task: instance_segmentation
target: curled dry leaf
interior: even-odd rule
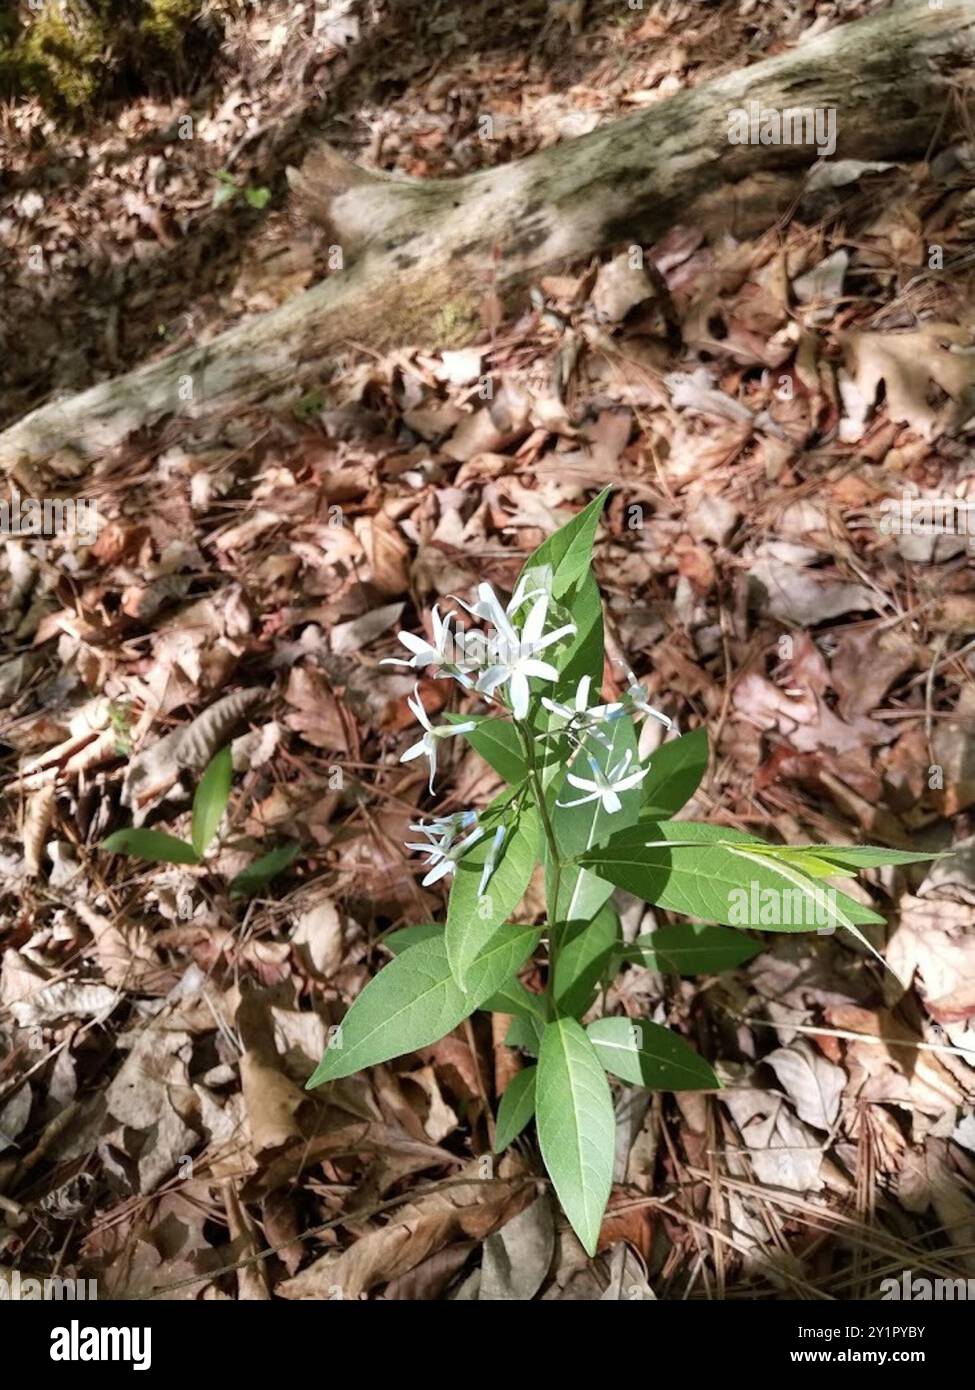
[[[975,411],[975,364],[970,331],[950,323],[930,323],[912,332],[854,332],[842,337],[849,376],[862,402],[872,406],[881,383],[885,385],[887,414],[892,421],[907,423],[920,437],[930,440],[945,432],[956,432]],[[861,423],[854,418],[841,425],[840,437],[848,443],[860,438]],[[931,405],[934,387],[949,398],[946,404]]]
[[[916,975],[928,1013],[942,1025],[964,1024],[975,1017],[975,907],[938,898],[922,898],[906,895],[901,900],[898,920],[887,951],[888,964],[901,980],[908,982]]]
[[[471,1182],[435,1192],[399,1209],[384,1226],[360,1237],[350,1248],[339,1254],[329,1252],[292,1279],[278,1286],[276,1293],[289,1299],[356,1299],[375,1286],[400,1277],[455,1239],[483,1239],[523,1209],[535,1197],[535,1184],[528,1178],[480,1179],[475,1177]]]
[[[109,1113],[133,1132],[131,1155],[137,1172],[138,1190],[143,1193],[152,1192],[175,1171],[181,1158],[192,1153],[198,1143],[198,1135],[183,1118],[182,1112],[191,1113],[194,1095],[190,1087],[188,1067],[192,1052],[191,1034],[154,1027],[145,1027],[133,1037],[129,1034],[130,1051],[121,1069],[107,1088],[106,1102]]]
[[[234,692],[219,700],[184,727],[177,729],[138,753],[128,764],[121,793],[122,805],[132,808],[135,824],[140,824],[153,800],[164,794],[175,784],[183,770],[200,772],[219,749],[229,742],[230,736],[245,714],[265,696],[259,687]]]
[[[343,920],[336,905],[328,898],[304,910],[295,917],[292,943],[306,968],[320,978],[326,978],[339,969],[343,961],[345,943],[344,938]]]
[[[26,1027],[52,1023],[65,1018],[107,1018],[120,1002],[120,994],[106,985],[71,979],[48,979],[41,969],[12,947],[4,953],[2,973],[0,977],[0,1000],[20,1026]]]
[[[36,877],[40,871],[45,837],[50,826],[55,807],[56,789],[52,783],[36,790],[29,797],[23,827],[24,854],[27,877]]]
[[[794,1105],[797,1113],[802,1120],[820,1130],[831,1130],[839,1114],[840,1102],[847,1077],[842,1069],[830,1061],[807,1040],[801,1037],[787,1047],[781,1048],[766,1056],[763,1061],[773,1069],[780,1084]]]
[[[373,516],[357,518],[354,523],[354,531],[368,558],[372,582],[381,594],[393,597],[405,593],[409,588],[409,548],[394,522],[382,511]]]
[[[555,1246],[555,1229],[550,1195],[544,1193],[525,1209],[513,1217],[485,1240],[478,1294],[478,1301],[529,1301],[537,1294],[550,1268]]]
[[[720,1093],[719,1099],[732,1117],[745,1145],[751,1167],[759,1183],[800,1192],[819,1191],[823,1185],[821,1170],[823,1159],[822,1143],[813,1130],[797,1118],[786,1101],[766,1090],[748,1085],[747,1075],[743,1074],[739,1082]]]

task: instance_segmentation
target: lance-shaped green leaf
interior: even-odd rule
[[[546,1021],[534,1015],[520,1014],[513,1017],[504,1040],[506,1046],[523,1051],[529,1055],[537,1058]]]
[[[621,809],[614,813],[606,811],[600,799],[578,806],[550,806],[550,813],[557,843],[564,859],[576,859],[638,819],[641,789],[636,787],[620,794]],[[555,924],[592,920],[611,894],[610,885],[586,869],[581,861],[564,865],[559,876],[558,903],[554,901],[554,870],[548,863],[546,873],[549,892],[549,918]],[[635,770],[637,746],[634,727],[629,718],[605,721],[603,729],[608,741],[604,744],[594,737],[587,738],[573,765],[580,776],[591,779],[592,771],[587,760],[590,755],[603,772],[618,765],[628,751],[633,755],[629,770]],[[584,794],[564,780],[556,800],[566,802],[581,798]]]
[[[198,785],[193,801],[191,838],[194,849],[201,857],[217,832],[229,799],[233,770],[231,749],[227,745],[213,757],[207,766]]]
[[[604,640],[602,606],[598,585],[591,574],[585,574],[574,591],[563,600],[564,607],[576,628],[576,633],[567,647],[560,663],[560,679],[548,689],[554,700],[562,701],[576,690],[580,679],[587,674],[592,678],[595,691],[600,687],[604,664]]]
[[[294,841],[269,851],[240,872],[230,882],[230,894],[232,898],[254,896],[267,886],[273,878],[291,864],[300,851],[300,845]]]
[[[590,569],[593,543],[609,490],[605,490],[580,513],[546,540],[524,564],[521,575],[550,571],[552,596],[576,627],[576,632],[557,662],[561,677],[556,683],[533,682],[533,689],[560,701],[569,698],[574,693],[580,679],[588,673],[598,690],[603,670],[603,626],[601,596]],[[557,774],[566,749],[557,747],[547,749],[541,760],[543,785],[548,786]],[[535,732],[547,732],[553,718],[543,707],[535,706]]]
[[[488,764],[510,785],[519,785],[526,778],[528,770],[525,761],[521,739],[512,723],[498,718],[472,715],[446,714],[447,722],[454,723],[474,721],[476,727],[462,735]]]
[[[934,853],[898,850],[875,846],[835,846],[814,844],[803,846],[764,846],[760,852],[786,860],[793,859],[802,861],[808,854],[833,867],[834,874],[844,870],[858,870],[891,865],[903,865],[934,860],[940,856]]]
[[[447,955],[458,984],[465,987],[469,968],[500,926],[516,909],[528,885],[539,853],[540,820],[536,808],[527,805],[514,825],[509,827],[497,858],[494,869],[482,892],[480,886],[486,861],[494,851],[494,835],[490,829],[458,862],[449,898],[445,935]]]
[[[736,831],[728,841],[722,828],[686,822],[661,822],[654,825],[648,823],[625,832],[604,848],[608,861],[596,872],[660,905],[693,917],[710,918],[726,925],[760,927],[765,930],[830,932],[842,926],[886,967],[886,962],[857,924],[883,924],[884,918],[791,863],[760,852],[767,848]],[[648,841],[643,835],[648,832],[663,838]]]
[[[131,827],[112,833],[100,846],[108,852],[126,854],[150,861],[178,864],[197,864],[201,861],[193,846],[166,833],[149,829]]]
[[[727,927],[684,922],[659,928],[653,932],[637,937],[633,943],[622,948],[620,954],[623,959],[637,961],[653,971],[682,975],[711,974],[734,968],[755,956],[763,949],[761,944]]]
[[[505,1013],[538,1020],[543,1026],[548,1017],[545,997],[532,993],[517,979],[511,979],[479,1006],[485,1012]]]
[[[844,919],[883,922],[883,918],[862,909],[856,914],[849,912],[849,898],[752,849],[763,842],[740,831],[699,823],[678,821],[642,822],[619,833],[599,848],[582,856],[580,862],[608,881],[671,911],[732,926],[751,926],[768,930],[803,931],[847,924]],[[773,895],[765,901],[779,903],[776,920],[753,921],[750,906],[765,894]]]
[[[706,730],[702,728],[661,745],[650,757],[649,772],[641,787],[641,818],[659,819],[672,817],[685,806],[699,786],[708,764],[708,743]]]
[[[419,942],[396,957],[369,982],[351,1006],[308,1085],[309,1089],[438,1041],[458,1025],[513,976],[535,948],[540,934],[531,928],[503,926],[468,971],[468,989],[461,989],[451,971],[443,939]]]
[[[609,490],[608,486],[585,508],[546,539],[526,561],[521,571],[522,575],[550,567],[553,576],[552,593],[554,598],[560,599],[571,591],[589,571],[595,537]]]
[[[619,916],[611,903],[606,902],[591,922],[569,921],[561,932],[555,965],[553,990],[558,1014],[579,1018],[586,1012],[592,1002],[594,991],[606,973],[619,941],[620,932]]]
[[[776,871],[794,885],[789,907],[782,915],[788,917],[789,925],[772,924],[771,929],[795,929],[791,924],[795,916],[805,919],[800,929],[808,929],[810,923],[820,930],[833,930],[842,925],[884,966],[889,969],[884,958],[857,926],[857,922],[874,921],[881,924],[885,920],[872,912],[865,916],[861,905],[835,889],[809,879],[797,865],[779,859],[775,864]],[[757,854],[751,849],[739,846],[734,851],[739,857],[760,866],[768,862],[768,856]],[[776,890],[775,905],[784,905],[786,900],[782,890]],[[794,904],[797,893],[800,906],[797,912]],[[754,887],[750,885],[750,894],[754,896]]]
[[[630,1084],[656,1090],[680,1091],[719,1088],[719,1083],[711,1067],[679,1037],[668,1029],[646,1020],[639,1021],[621,1017],[598,1019],[589,1025],[586,1031],[600,1061],[606,1070]]]
[[[528,1065],[511,1079],[502,1096],[497,1115],[494,1144],[494,1152],[499,1155],[523,1131],[535,1112],[535,1095],[537,1067]]]
[[[398,930],[382,938],[382,945],[395,956],[400,954],[411,946],[416,944],[443,936],[444,930],[443,924],[424,923],[409,926]]]
[[[547,1025],[541,1042],[536,1083],[536,1124],[541,1154],[562,1206],[588,1255],[595,1255],[603,1214],[611,1192],[615,1142],[615,1120],[611,1094],[602,1064],[579,1022],[562,1018]]]

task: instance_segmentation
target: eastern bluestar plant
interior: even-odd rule
[[[612,1182],[615,1130],[611,1078],[656,1090],[718,1089],[710,1064],[672,1031],[647,1019],[592,1015],[598,991],[627,960],[670,974],[710,973],[742,963],[761,950],[761,942],[727,927],[740,925],[743,887],[791,904],[771,929],[796,931],[795,895],[816,905],[808,921],[844,928],[872,951],[860,928],[884,919],[825,881],[878,865],[924,860],[927,855],[871,847],[773,846],[744,831],[674,818],[694,794],[708,763],[707,736],[703,729],[664,742],[646,763],[638,759],[638,721],[672,722],[649,704],[649,694],[630,672],[624,696],[605,704],[598,693],[604,667],[602,608],[590,561],[605,492],[529,557],[507,606],[483,583],[474,603],[457,602],[487,630],[466,630],[434,608],[432,641],[401,633],[409,658],[392,661],[455,682],[490,708],[431,724],[416,687],[411,705],[425,732],[401,759],[427,757],[432,791],[440,742],[464,737],[504,780],[506,788],[487,806],[415,824],[409,848],[426,857],[424,886],[451,877],[446,923],[409,926],[385,939],[393,958],[355,999],[307,1086],[315,1087],[434,1043],[479,1009],[514,1016],[506,1041],[532,1059],[505,1089],[496,1118],[495,1151],[500,1153],[534,1120],[541,1155],[566,1215],[589,1254],[594,1254]],[[612,898],[614,886],[695,921],[664,926],[626,945]],[[542,925],[513,920],[538,863],[544,866],[547,918]],[[544,994],[531,992],[518,974],[542,950],[547,986]]]

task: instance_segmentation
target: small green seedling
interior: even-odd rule
[[[271,190],[265,186],[241,185],[228,170],[219,170],[216,175],[218,185],[214,191],[212,201],[213,208],[217,208],[240,197],[254,210],[263,210],[271,200]]]
[[[199,865],[217,833],[229,800],[233,771],[231,749],[226,746],[216,754],[205,769],[194,795],[190,843],[154,829],[130,827],[114,832],[100,846],[109,852],[129,855],[152,862],[191,865]],[[230,883],[231,897],[250,897],[261,891],[273,877],[289,866],[301,847],[293,842],[274,849],[237,874]]]

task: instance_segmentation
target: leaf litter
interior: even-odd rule
[[[751,241],[677,225],[635,269],[625,249],[543,278],[520,315],[506,319],[485,300],[485,330],[473,348],[371,357],[350,348],[289,416],[252,410],[209,439],[184,429],[132,442],[96,469],[99,538],[4,545],[0,577],[9,654],[0,665],[3,808],[0,831],[0,1268],[22,1253],[120,1292],[184,1298],[392,1298],[841,1297],[873,1291],[893,1256],[915,1271],[971,1272],[975,1078],[975,880],[970,872],[975,796],[975,575],[963,540],[887,533],[877,524],[885,500],[972,497],[969,461],[975,404],[969,245],[975,220],[971,145],[961,140],[926,166],[825,165],[792,220]],[[616,1187],[593,1261],[553,1212],[530,1142],[490,1159],[492,1113],[527,1058],[504,1044],[508,1020],[483,1014],[422,1053],[310,1094],[303,1089],[331,1028],[386,957],[385,935],[443,912],[440,890],[424,890],[401,842],[426,802],[424,779],[401,765],[412,682],[384,666],[395,627],[485,580],[509,590],[525,555],[608,481],[615,487],[595,554],[612,654],[625,655],[683,731],[707,723],[715,748],[693,814],[791,842],[854,844],[863,835],[961,853],[923,872],[876,870],[861,893],[889,916],[883,973],[863,950],[829,935],[763,940],[757,956],[720,976],[678,980],[631,963],[600,1005],[683,1030],[719,1068],[723,1091],[662,1096],[618,1089]],[[25,350],[9,355],[10,412],[282,301],[326,273],[326,247],[311,226],[292,227],[284,176],[321,133],[311,116],[328,91],[328,135],[366,165],[419,177],[452,176],[519,157],[747,61],[768,41],[798,42],[816,20],[814,5],[659,6],[622,24],[610,3],[553,10],[471,4],[472,22],[437,3],[406,22],[381,0],[327,5],[312,28],[283,0],[239,20],[196,140],[135,159],[98,118],[63,141],[36,103],[3,112],[20,149],[0,243],[45,242],[57,336],[16,272],[4,292]],[[215,855],[202,866],[142,870],[97,848],[109,832],[133,821],[189,837],[191,792],[210,757],[229,742],[236,776]],[[242,905],[226,891],[231,874],[285,841],[300,848],[283,874]],[[490,800],[500,781],[457,746],[443,768],[454,804]],[[128,103],[118,126],[126,140],[166,127],[186,102],[144,97]],[[239,181],[272,184],[270,205],[211,204],[215,173],[228,166]],[[883,179],[884,199],[854,198],[844,221],[816,216],[817,201]],[[371,29],[390,86],[381,101],[356,46]],[[666,923],[618,894],[630,941]],[[93,279],[130,306],[123,320],[85,286]],[[930,275],[923,256],[935,242],[957,271]],[[492,141],[478,138],[477,115],[496,112]]]

